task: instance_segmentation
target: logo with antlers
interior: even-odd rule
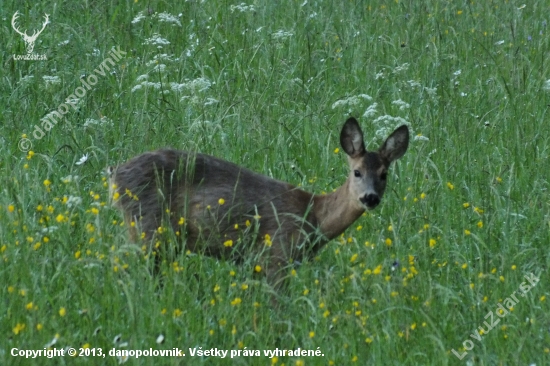
[[[16,21],[19,17],[19,13],[20,12],[16,11],[12,18],[11,24],[14,30],[23,37],[23,38],[28,55],[32,54],[34,48],[35,42],[37,38],[45,28],[49,22],[49,15],[45,13],[44,22],[40,30],[35,30],[31,36],[27,35],[26,30],[22,33],[17,27]]]

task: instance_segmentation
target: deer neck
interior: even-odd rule
[[[357,198],[353,197],[349,194],[349,179],[344,184],[335,191],[329,194],[323,195],[315,195],[313,210],[321,231],[326,238],[330,240],[341,234],[362,215],[365,210],[357,201]]]

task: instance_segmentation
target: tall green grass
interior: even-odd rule
[[[309,1],[269,2],[188,1],[4,2],[2,9],[0,140],[0,364],[5,365],[50,364],[119,364],[117,357],[96,357],[28,360],[10,355],[12,348],[41,349],[55,340],[54,348],[149,349],[184,349],[186,358],[140,358],[127,364],[380,365],[508,365],[549,363],[550,343],[547,293],[550,234],[548,181],[550,142],[547,113],[549,100],[547,1],[505,2],[398,1],[369,5],[361,1]],[[154,258],[128,242],[120,214],[110,207],[103,169],[147,150],[168,146],[211,154],[318,193],[331,191],[344,181],[347,173],[345,154],[336,151],[340,126],[350,114],[359,117],[370,148],[374,150],[391,129],[405,120],[414,132],[409,151],[392,169],[388,190],[380,208],[365,215],[315,258],[291,272],[289,290],[281,295],[282,311],[270,308],[270,294],[253,274],[252,264],[243,266],[186,253],[162,264],[163,276],[153,276]],[[65,117],[39,140],[32,136],[35,124],[61,105],[104,60],[113,47],[127,52]],[[188,348],[198,347],[230,350],[321,349],[324,357],[240,357],[230,360],[190,357]],[[541,279],[480,342],[470,336],[486,321],[485,316],[516,291],[530,272]],[[36,30],[47,12],[51,22],[37,39],[34,52],[47,55],[48,61],[14,61],[13,55],[25,54],[24,42],[9,24],[14,11],[20,11],[19,29]],[[34,144],[29,152],[21,152],[17,144],[24,135]],[[461,361],[451,352],[464,353],[463,342],[470,339],[474,346]],[[145,44],[158,36],[170,44]]]

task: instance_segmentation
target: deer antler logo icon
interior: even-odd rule
[[[39,31],[35,30],[31,36],[27,35],[26,30],[22,32],[18,30],[16,22],[19,16],[19,12],[17,10],[12,18],[11,24],[14,30],[23,37],[28,56],[33,52],[36,39],[41,33],[49,22],[49,15],[45,13],[44,22],[42,27]]]

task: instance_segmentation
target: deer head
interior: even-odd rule
[[[23,32],[19,31],[17,27],[16,22],[19,16],[19,12],[17,10],[12,17],[11,25],[16,32],[22,36],[26,46],[27,54],[31,54],[33,51],[35,42],[37,38],[45,28],[49,21],[49,15],[45,13],[44,22],[42,27],[39,31],[35,30],[31,36],[27,35],[26,30]]]

